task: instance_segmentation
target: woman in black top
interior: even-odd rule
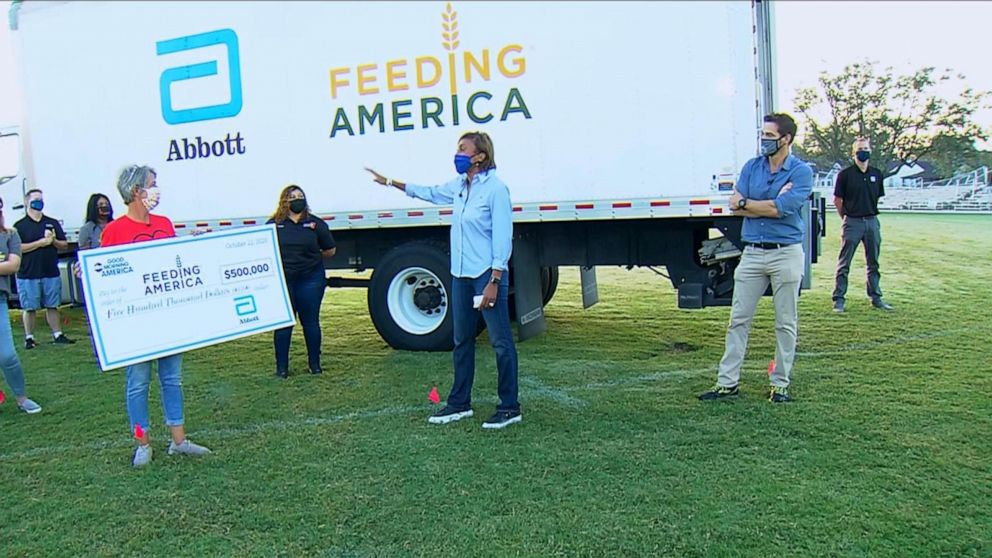
[[[307,348],[309,369],[312,374],[322,373],[320,357],[321,347],[321,333],[319,321],[319,312],[326,284],[323,258],[330,258],[336,253],[335,242],[325,222],[311,214],[303,191],[298,185],[290,185],[282,190],[277,208],[268,223],[275,223],[285,276],[292,306],[299,319],[303,330]],[[274,331],[274,341],[277,377],[286,378],[289,372],[289,351],[293,326]]]

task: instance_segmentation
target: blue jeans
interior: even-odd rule
[[[162,403],[166,426],[179,426],[184,424],[183,409],[183,398],[181,386],[182,354],[157,359]],[[126,405],[131,428],[138,424],[145,428],[149,427],[148,397],[151,374],[152,361],[148,361],[126,367]]]
[[[0,293],[0,365],[6,382],[16,397],[21,397],[25,395],[25,381],[22,367],[14,347],[9,317],[7,297]]]
[[[291,280],[287,278],[287,285],[293,310],[299,317],[299,321],[302,326],[308,354],[308,362],[311,369],[320,366],[321,342],[321,331],[319,321],[320,308],[326,285],[324,268],[322,267],[313,272]],[[292,336],[293,325],[274,331],[274,344],[277,369],[288,369],[290,344]]]
[[[508,311],[508,286],[506,282],[499,285],[496,306],[479,311],[473,307],[473,297],[482,293],[489,281],[490,273],[484,273],[478,278],[452,278],[451,308],[454,322],[454,349],[453,354],[454,382],[446,404],[456,409],[468,409],[471,405],[471,393],[475,372],[475,346],[478,322],[480,315],[485,319],[491,343],[496,353],[498,376],[498,393],[500,400],[497,410],[519,410],[518,393],[518,358],[512,335]]]

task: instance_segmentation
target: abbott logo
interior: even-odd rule
[[[173,125],[192,122],[224,118],[235,116],[242,110],[242,93],[238,41],[236,33],[230,29],[223,29],[205,33],[156,42],[157,55],[163,55],[221,44],[227,47],[230,89],[230,101],[225,104],[174,110],[172,102],[171,86],[174,82],[217,75],[217,61],[212,61],[171,68],[164,71],[160,78],[160,90],[162,114],[165,121]]]
[[[242,317],[257,313],[257,308],[254,296],[250,295],[243,296],[234,298],[236,316]]]

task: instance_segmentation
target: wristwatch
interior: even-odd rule
[[[745,209],[747,204],[747,199],[743,197],[738,201],[737,207],[738,205],[738,209]]]
[[[498,276],[492,275],[489,282],[492,284],[499,285],[501,281],[501,277],[496,277]]]

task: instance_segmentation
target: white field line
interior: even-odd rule
[[[656,382],[660,380],[680,378],[688,378],[708,374],[715,374],[717,368],[715,365],[702,368],[683,370],[662,371],[650,374],[626,378],[622,378],[614,381],[591,383],[584,385],[564,388],[565,391],[575,391],[609,389],[631,385],[635,385]]]
[[[203,429],[191,433],[191,439],[228,439],[248,437],[264,432],[289,431],[307,427],[332,425],[349,421],[358,421],[384,417],[424,413],[425,419],[429,410],[425,405],[408,405],[353,412],[330,416],[301,418],[297,420],[277,420],[226,428]],[[705,372],[712,373],[716,368],[710,367],[705,369],[668,371],[634,378],[624,378],[611,382],[601,382],[563,388],[552,388],[533,378],[526,377],[521,379],[521,384],[526,388],[521,390],[522,399],[547,399],[567,407],[578,408],[587,405],[584,400],[570,395],[566,392],[606,389],[656,381],[668,378],[689,377]],[[72,452],[127,448],[134,444],[133,439],[120,437],[110,440],[99,440],[87,443],[46,446],[0,454],[0,462],[19,460]],[[476,399],[487,404],[495,403],[495,398]]]
[[[668,379],[687,378],[715,373],[716,365],[703,368],[665,371],[612,381],[557,388],[549,387],[535,378],[523,377],[520,381],[525,388],[521,394],[523,399],[548,399],[568,407],[577,408],[585,406],[586,401],[568,394],[572,392],[608,389],[655,382]],[[270,421],[230,428],[206,429],[195,432],[195,436],[206,438],[239,438],[257,434],[261,432],[293,430],[303,427],[331,425],[348,421],[361,420],[427,411],[424,405],[409,405],[398,407],[387,407],[375,410],[358,411],[325,417],[313,417],[296,420]],[[12,461],[56,454],[80,451],[95,451],[129,447],[134,443],[129,437],[110,440],[100,440],[82,444],[69,444],[39,447],[21,451],[0,454],[0,462]],[[797,356],[813,358],[840,355],[854,351],[867,350],[882,346],[920,341],[978,330],[977,326],[958,329],[923,333],[869,342],[851,344],[838,349],[827,351],[797,352]]]
[[[424,410],[422,405],[400,407],[388,407],[376,410],[358,411],[326,417],[313,417],[296,420],[287,420],[269,421],[232,428],[205,429],[196,431],[190,437],[199,438],[235,438],[252,436],[262,432],[293,430],[303,427],[330,425],[353,420],[360,420],[388,416],[401,415]],[[74,445],[69,444],[34,448],[22,451],[0,454],[0,461],[10,461],[54,454],[85,450],[94,451],[132,446],[135,442],[129,438],[118,438],[113,440],[104,440]]]
[[[576,408],[586,406],[586,401],[571,396],[566,393],[567,388],[558,389],[547,386],[535,377],[524,377],[519,380],[521,384],[528,388],[523,395],[532,395],[537,397],[550,399],[565,406]]]

